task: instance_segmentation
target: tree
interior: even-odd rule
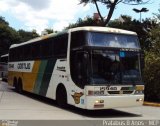
[[[17,33],[15,29],[11,28],[8,23],[8,21],[7,23],[3,17],[0,17],[0,55],[7,53],[8,53],[9,48],[11,44],[18,43],[20,42],[20,37],[18,33]]]
[[[54,31],[53,29],[47,28],[43,31],[46,31],[48,34],[53,33],[57,33],[59,31]]]
[[[140,23],[142,19],[142,17],[141,13],[143,12],[147,12],[150,11],[146,8],[143,8],[139,10],[139,9],[134,8],[133,11],[137,12],[135,13],[140,13]]]
[[[20,37],[20,42],[24,42],[39,36],[36,31],[36,30],[31,31],[33,32],[22,30],[22,29],[18,31],[19,34],[21,38]]]
[[[5,21],[4,17],[1,17],[0,15],[0,24],[10,25],[9,24],[9,23]]]
[[[160,78],[159,80],[160,74],[160,23],[158,22],[157,22],[158,24],[150,30],[149,35],[149,39],[151,44],[150,49],[150,50],[145,52],[145,67],[144,72],[145,90],[145,97],[147,101],[149,101],[160,102]],[[160,21],[160,10],[159,8],[159,13],[155,14],[154,13],[156,22],[157,21]]]
[[[158,11],[159,13],[153,13],[154,17],[154,18],[157,22],[158,23],[160,24],[160,10],[159,8]]]
[[[89,26],[97,26],[98,24],[99,23],[92,18],[88,16],[84,19],[79,18],[76,23],[69,24],[69,26],[64,29],[66,29],[78,27]]]
[[[80,0],[80,4],[84,3],[85,5],[89,3],[91,3],[95,4],[97,11],[100,17],[100,24],[98,25],[105,26],[109,23],[109,22],[116,7],[119,3],[123,3],[129,5],[136,5],[148,3],[150,0]],[[98,2],[106,6],[107,9],[109,9],[109,11],[107,15],[106,14],[106,18],[102,16],[102,15],[99,8],[98,3]]]
[[[22,30],[19,30],[17,33],[17,31],[8,25],[10,24],[6,21],[5,20],[3,17],[0,17],[0,55],[7,53],[8,53],[10,45],[13,44],[15,44],[27,41],[31,39],[39,36],[36,32],[36,30],[34,30],[31,32],[26,31]]]
[[[145,53],[145,66],[144,73],[145,89],[145,97],[147,101],[149,101],[160,102],[160,78],[159,80],[160,74],[160,35],[159,37],[160,33],[160,26],[151,30],[150,35],[151,38],[150,38],[152,42],[152,47],[150,51],[146,52]]]

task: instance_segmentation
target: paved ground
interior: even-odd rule
[[[46,99],[28,94],[22,94],[22,95],[15,92],[10,88],[6,85],[8,84],[0,81],[0,120],[5,120],[3,119],[12,120],[100,120],[108,120],[112,119],[117,120],[127,120],[125,119],[134,120],[149,120],[153,119],[158,120],[160,119],[160,108],[158,107],[144,106],[141,107],[123,108],[112,109],[100,111],[86,111],[72,107],[70,107],[67,109],[63,109],[59,108],[53,100]]]

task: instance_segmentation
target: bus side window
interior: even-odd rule
[[[72,32],[71,37],[71,49],[77,48],[82,46],[85,45],[86,38],[85,35],[86,33],[83,31],[75,31],[77,32]]]
[[[30,44],[28,48],[29,50],[28,54],[28,58],[29,60],[33,58],[32,51],[32,45]]]
[[[52,38],[51,38],[44,40],[41,44],[40,51],[41,49],[41,55],[43,58],[50,57],[52,54]]]
[[[19,49],[17,50],[19,50],[18,54],[19,56],[19,60],[23,61],[25,57],[24,56],[24,47],[22,46],[23,47],[19,47]]]
[[[67,56],[67,48],[68,38],[68,34],[63,34],[63,35],[55,37],[54,39],[53,50],[54,55],[59,58],[66,58]]]
[[[32,53],[31,50],[31,45],[26,45],[26,47],[24,49],[24,56],[25,60],[30,60],[31,58]]]
[[[33,58],[38,59],[39,59],[41,54],[40,51],[40,43],[37,43],[33,44],[31,48],[32,52]]]
[[[14,61],[17,61],[19,59],[18,50],[15,48],[13,51],[14,55],[13,56]]]

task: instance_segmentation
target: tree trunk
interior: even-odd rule
[[[101,22],[104,22],[104,20],[101,14],[97,3],[96,0],[94,0],[95,5],[98,13],[101,19]]]
[[[118,1],[119,0],[115,0],[114,3],[111,4],[109,12],[106,20],[104,21],[103,26],[106,26],[109,22],[111,18],[115,8]]]

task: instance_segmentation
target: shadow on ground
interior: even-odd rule
[[[75,106],[68,106],[68,107],[63,110],[65,110],[71,112],[75,114],[79,114],[86,117],[95,118],[95,119],[98,118],[119,118],[134,117],[142,117],[142,115],[132,114],[134,113],[125,112],[113,109],[101,110],[86,110],[74,107]],[[23,96],[24,95],[33,99],[37,100],[46,104],[51,105],[55,107],[60,108],[57,104],[55,100],[50,99],[37,95],[26,92],[23,92]]]
[[[115,109],[99,110],[93,110],[95,111],[90,110],[86,110],[74,107],[75,106],[68,106],[65,110],[71,112],[75,114],[77,114],[81,115],[85,117],[96,118],[94,119],[99,118],[118,118],[135,117],[142,117],[142,115],[139,115],[132,113],[121,111]],[[50,99],[37,95],[26,92],[23,92],[22,95],[24,95],[33,99],[37,100],[46,104],[51,105],[58,108],[60,107],[57,105],[55,100]],[[13,91],[15,92],[13,88],[8,88],[7,84],[6,83],[2,83],[1,85],[1,89],[0,90],[3,91]]]

